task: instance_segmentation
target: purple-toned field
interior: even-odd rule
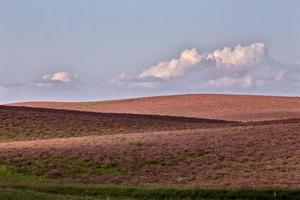
[[[191,186],[212,187],[300,187],[300,120],[295,120],[289,123],[280,124],[280,123],[230,127],[176,131],[105,135],[29,141],[4,142],[0,143],[0,162],[12,167],[19,172],[48,178],[65,180],[67,182],[119,184],[160,186],[178,186],[187,187]]]
[[[183,130],[201,128],[212,128],[231,124],[233,125],[238,123],[221,120],[215,120],[195,118],[178,117],[168,116],[138,115],[114,113],[105,113],[87,112],[67,110],[59,110],[39,108],[13,107],[9,106],[0,106],[0,140],[25,140],[47,138],[70,137],[92,135],[97,135],[139,133],[157,131]]]
[[[300,114],[297,106],[300,98],[275,98],[277,103],[268,103],[274,106],[274,112],[269,105],[269,112],[260,112],[257,105],[240,115],[232,111],[225,118],[226,103],[221,118],[245,120],[240,116],[251,116],[254,122],[241,122],[180,117],[153,115],[156,111],[146,113],[151,115],[85,112],[80,111],[0,106],[0,169],[9,169],[6,175],[15,173],[47,180],[59,180],[67,183],[112,184],[158,186],[203,187],[215,188],[258,187],[300,188],[300,118],[295,118]],[[166,114],[174,113],[181,116],[182,110],[170,110],[170,113],[166,113],[167,108],[163,107],[159,114]],[[220,111],[211,109],[211,116],[221,115]],[[187,113],[196,113],[203,108],[195,107],[195,112],[187,109]],[[261,121],[262,116],[269,116],[267,121]],[[157,102],[147,108],[149,112],[151,106],[159,104]],[[175,96],[176,101],[182,96]],[[236,102],[241,102],[242,96]],[[135,109],[144,109],[139,106]],[[256,108],[257,114],[253,113]]]

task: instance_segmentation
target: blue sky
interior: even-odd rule
[[[300,1],[294,0],[217,0],[196,1],[164,0],[143,1],[131,0],[124,1],[78,0],[0,0],[0,103],[19,101],[44,100],[89,100],[185,93],[231,93],[285,95],[300,96]],[[187,57],[181,56],[185,49]]]

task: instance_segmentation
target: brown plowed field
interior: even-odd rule
[[[126,133],[139,133],[157,131],[180,130],[203,128],[211,128],[237,123],[220,120],[215,120],[195,118],[178,117],[168,116],[139,115],[131,114],[106,113],[88,112],[68,110],[20,107],[6,106],[0,106],[0,140],[24,140],[48,138],[65,137],[92,135],[98,135]]]
[[[201,129],[196,130],[174,131],[108,135],[28,141],[4,142],[0,143],[0,163],[7,165],[21,173],[82,183],[105,183],[160,186],[179,186],[218,187],[279,187],[300,188],[300,119],[295,119],[290,123],[281,123]]]
[[[141,114],[164,115],[177,116],[194,117],[216,119],[240,121],[254,121],[293,118],[300,118],[300,97],[286,97],[264,96],[234,95],[194,94],[188,95],[164,96],[121,100],[107,101],[70,103],[71,102],[32,102],[12,104],[13,105],[50,108],[65,109],[101,112],[109,112],[126,113]]]
[[[258,187],[300,188],[300,98],[253,96],[215,95],[180,95],[115,101],[80,103],[25,103],[21,105],[49,108],[36,108],[12,106],[0,106],[0,182],[3,177],[34,177],[46,181],[54,179],[68,183],[111,184],[188,187],[232,188],[243,187],[249,188]],[[138,114],[123,114],[125,113],[140,113]]]

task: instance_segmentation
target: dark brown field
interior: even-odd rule
[[[3,166],[8,167],[17,173],[38,177],[47,180],[57,179],[67,183],[72,182],[84,183],[160,186],[226,188],[255,187],[300,188],[300,98],[219,95],[215,100],[213,95],[189,95],[184,96],[162,97],[105,102],[89,103],[57,103],[21,104],[28,105],[61,108],[58,110],[52,109],[0,106],[0,173]],[[115,111],[120,112],[145,113],[140,115],[133,114],[85,112],[60,109],[68,109],[101,111],[110,112]],[[237,120],[237,121],[212,120],[197,118],[162,116],[153,114],[200,117],[205,116],[211,118]],[[209,99],[214,99],[210,106]],[[250,120],[254,122],[240,122]],[[206,98],[205,103],[201,102]]]
[[[48,138],[67,137],[93,135],[119,134],[132,133],[137,133],[161,131],[182,130],[186,130],[200,128],[211,128],[237,123],[227,121],[219,120],[166,116],[141,115],[110,113],[85,112],[68,110],[61,110],[37,108],[16,107],[8,106],[0,106],[0,140],[24,140]]]

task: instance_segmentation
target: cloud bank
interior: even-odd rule
[[[284,91],[286,89],[295,89],[300,88],[300,67],[299,63],[287,64],[281,63],[276,61],[270,57],[265,43],[254,43],[246,46],[239,45],[232,47],[225,47],[214,51],[201,54],[196,48],[188,49],[184,50],[179,56],[166,61],[158,62],[156,65],[145,68],[141,73],[136,76],[128,76],[123,74],[114,78],[111,82],[119,87],[123,86],[129,88],[138,86],[148,88],[162,87],[165,85],[177,87],[195,88],[202,89],[222,89],[243,90],[260,89],[271,90],[280,89]]]
[[[160,62],[156,65],[144,70],[139,76],[141,78],[149,77],[153,77],[160,78],[166,80],[173,77],[181,76],[185,74],[189,68],[193,68],[197,65],[208,66],[212,66],[218,68],[237,69],[241,69],[246,66],[253,65],[268,59],[268,54],[265,45],[262,43],[255,43],[248,46],[244,46],[238,45],[232,49],[229,47],[225,47],[222,49],[218,49],[211,53],[199,54],[195,48],[191,49],[187,49],[182,52],[179,58],[174,58],[170,61],[166,61]]]

